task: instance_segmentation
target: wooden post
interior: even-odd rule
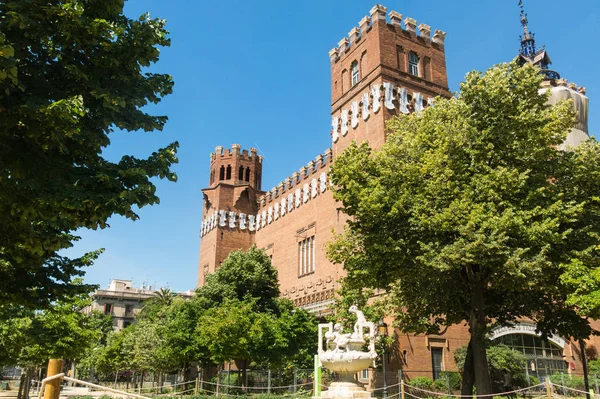
[[[405,399],[405,388],[403,380],[400,380],[401,390],[401,399]]]
[[[551,399],[552,395],[552,390],[550,380],[549,378],[546,378],[546,388],[547,398],[550,399]]]
[[[198,394],[199,380],[200,379],[196,378],[195,385],[194,395],[197,396]]]
[[[44,395],[44,399],[59,399],[60,393],[60,389],[61,379],[57,378],[46,383]],[[48,365],[47,376],[45,377],[50,377],[61,373],[63,368],[64,363],[62,359],[50,359]]]

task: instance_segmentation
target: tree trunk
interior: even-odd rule
[[[486,395],[492,393],[491,382],[486,353],[485,340],[485,336],[487,325],[487,321],[484,308],[483,282],[478,282],[473,289],[472,298],[472,308],[470,314],[470,328],[472,352],[472,365],[474,372],[474,381],[477,395]]]
[[[580,339],[579,342],[580,349],[583,369],[584,379],[584,383],[586,394],[586,399],[590,399],[589,388],[588,369],[586,352],[585,347],[585,341],[582,339]]]
[[[475,386],[477,395],[484,395],[491,394],[492,389],[486,353],[485,340],[485,336],[487,325],[487,320],[485,312],[483,291],[484,283],[477,279],[473,280],[471,299],[471,308],[469,316],[469,324],[470,340],[465,361],[463,380],[461,391],[463,395],[471,395],[473,385]]]
[[[21,370],[21,374],[20,378],[19,387],[17,398],[19,399],[23,399],[24,386],[25,386],[26,373],[25,370]]]
[[[467,351],[463,370],[461,386],[461,395],[471,396],[473,392],[474,382],[474,377],[472,347],[471,340],[467,347]]]

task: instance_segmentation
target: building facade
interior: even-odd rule
[[[331,263],[325,255],[326,245],[332,238],[333,231],[342,231],[347,218],[339,209],[329,189],[328,170],[338,155],[353,141],[359,142],[368,141],[371,147],[378,148],[385,142],[387,133],[385,123],[389,118],[402,113],[419,112],[432,105],[436,96],[449,98],[444,42],[446,33],[387,9],[376,4],[364,18],[329,53],[331,73],[332,115],[331,146],[267,192],[261,189],[262,159],[255,150],[243,151],[235,143],[230,150],[219,147],[210,156],[210,187],[203,189],[204,202],[201,232],[198,285],[204,284],[206,275],[213,272],[232,250],[247,249],[253,245],[265,249],[278,271],[282,296],[316,314],[325,314],[330,311],[339,279],[344,276],[343,266]],[[390,369],[403,371],[405,376],[426,375],[436,378],[442,370],[457,370],[452,353],[469,342],[468,328],[456,325],[446,329],[443,335],[415,335],[396,332],[397,343],[392,351]],[[559,337],[543,341],[529,324],[523,323],[512,328],[492,331],[491,337],[523,352],[533,364],[528,370],[533,375],[543,376],[558,371],[581,370],[580,356],[573,343]],[[573,87],[554,75],[549,75],[545,85],[552,86],[552,101],[561,96],[574,98],[580,105],[581,129],[570,136],[569,145],[574,145],[587,138],[587,100],[584,89]],[[550,62],[547,53],[538,54],[532,36],[528,36],[526,16],[522,13],[524,32],[521,54],[523,62],[543,62],[545,70]]]
[[[113,318],[113,328],[118,331],[133,323],[135,317],[141,310],[145,301],[156,296],[156,291],[150,287],[146,288],[144,287],[138,288],[132,287],[132,280],[126,280],[112,279],[107,289],[98,289],[92,295],[92,304],[83,310],[87,313],[97,311],[105,315],[111,315]]]

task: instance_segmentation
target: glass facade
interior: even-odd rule
[[[494,342],[504,344],[516,351],[521,352],[527,358],[527,371],[530,376],[534,376],[543,380],[545,376],[551,375],[555,373],[566,373],[568,365],[563,358],[563,349],[547,340],[534,335],[524,334],[508,334],[494,340]]]

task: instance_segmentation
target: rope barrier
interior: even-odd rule
[[[373,389],[374,392],[380,390],[388,389],[396,387],[401,385],[403,383],[396,383],[398,384],[391,385],[385,386],[387,387],[377,388]],[[406,384],[403,385],[407,386]]]
[[[553,384],[554,387],[557,387],[568,390],[581,393],[585,395],[587,394],[587,392],[573,388],[568,387],[557,384]]]
[[[313,382],[310,382],[292,385],[280,386],[275,386],[267,387],[269,386],[259,387],[247,387],[231,385],[206,381],[199,381],[199,383],[213,385],[219,385],[220,389],[222,387],[240,389],[248,389],[265,390],[270,388],[271,389],[286,389],[303,386],[308,385],[313,385]]]
[[[427,390],[404,384],[408,388],[409,388],[426,393],[438,396],[450,397],[465,398],[473,398],[474,395],[461,395],[449,394],[432,391]],[[529,390],[533,388],[540,387],[545,384],[541,383],[536,385],[528,387],[506,392],[489,394],[475,395],[479,398],[484,397],[490,397],[507,395]]]

